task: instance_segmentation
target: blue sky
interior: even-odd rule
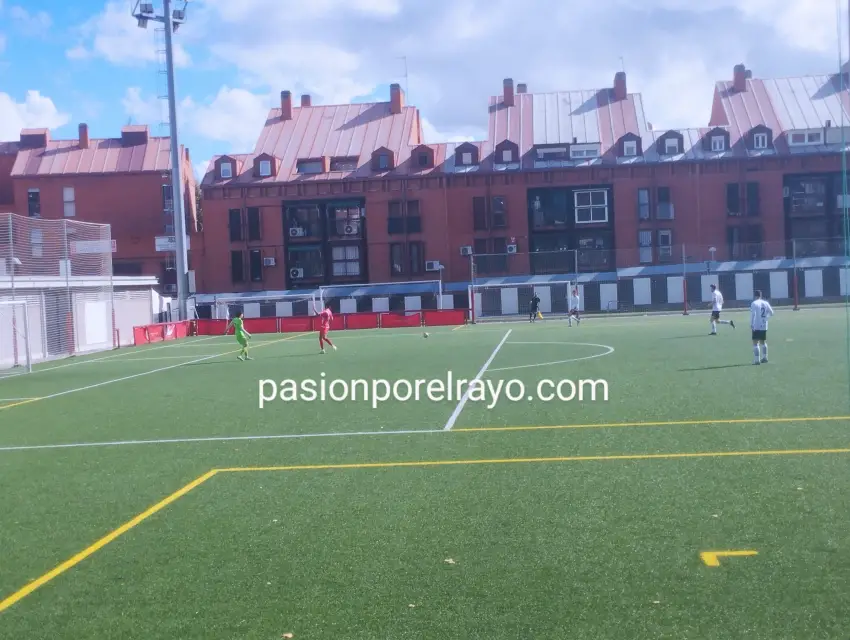
[[[714,81],[731,79],[733,65],[743,61],[758,78],[832,72],[847,55],[847,0],[641,0],[428,0],[194,0],[189,3],[187,24],[176,34],[180,134],[198,168],[215,154],[250,151],[266,117],[283,89],[312,94],[314,104],[388,99],[390,82],[410,84],[409,101],[420,107],[427,141],[471,139],[485,135],[487,97],[499,93],[504,76],[528,83],[531,92],[606,87],[624,64],[632,91],[642,92],[649,120],[658,127],[703,126],[708,120]],[[153,133],[162,133],[164,80],[159,72],[154,27],[140,31],[131,16],[131,0],[0,0],[0,139],[16,139],[21,127],[49,127],[56,138],[75,138],[78,122],[88,122],[93,137],[114,137],[127,122],[150,124]]]

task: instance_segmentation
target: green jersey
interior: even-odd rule
[[[243,322],[242,318],[237,317],[232,320],[232,324],[234,329],[234,333],[237,335],[242,334],[244,331]]]

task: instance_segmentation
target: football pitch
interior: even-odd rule
[[[592,318],[570,328],[564,320],[433,329],[429,338],[414,330],[348,331],[330,335],[340,350],[319,356],[316,334],[255,335],[250,362],[238,362],[233,337],[202,337],[45,364],[29,375],[0,380],[0,638],[224,640],[228,639],[479,639],[845,639],[850,618],[850,406],[846,310],[840,308],[778,310],[769,330],[770,364],[753,367],[748,311],[723,312],[737,323],[710,337],[708,315]],[[414,398],[377,400],[357,398],[285,401],[278,396],[260,405],[261,379],[267,399],[282,389],[281,381],[322,383],[382,380]],[[504,387],[496,403],[491,392],[449,395],[458,379],[475,380],[478,390]]]

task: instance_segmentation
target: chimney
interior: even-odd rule
[[[292,96],[290,91],[286,90],[281,92],[281,120],[292,120]]]
[[[515,105],[514,84],[513,79],[508,78],[503,81],[503,104],[507,107],[511,107]]]
[[[400,114],[404,105],[404,94],[399,84],[392,84],[390,88],[390,108],[392,114]]]
[[[739,64],[734,67],[733,74],[733,88],[735,92],[745,92],[747,89],[747,70],[744,64]]]
[[[88,125],[82,122],[79,126],[79,149],[89,149],[89,136]]]
[[[626,99],[628,94],[626,74],[623,70],[615,74],[614,83],[614,99],[617,101],[621,101]]]
[[[301,97],[301,107],[311,107],[311,96],[308,94],[303,94]]]
[[[516,93],[519,94],[526,94],[527,92],[527,84],[523,83],[521,83],[517,85],[516,89]]]

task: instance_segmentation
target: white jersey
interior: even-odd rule
[[[712,300],[713,308],[712,306],[713,311],[718,311],[718,312],[722,310],[724,300],[722,295],[719,290],[715,289],[712,295]]]
[[[754,331],[767,331],[769,318],[775,314],[770,304],[766,300],[758,299],[752,302],[750,309],[751,315],[751,329]]]
[[[573,295],[570,299],[570,309],[573,310],[578,310],[579,308],[579,298],[577,295]]]

